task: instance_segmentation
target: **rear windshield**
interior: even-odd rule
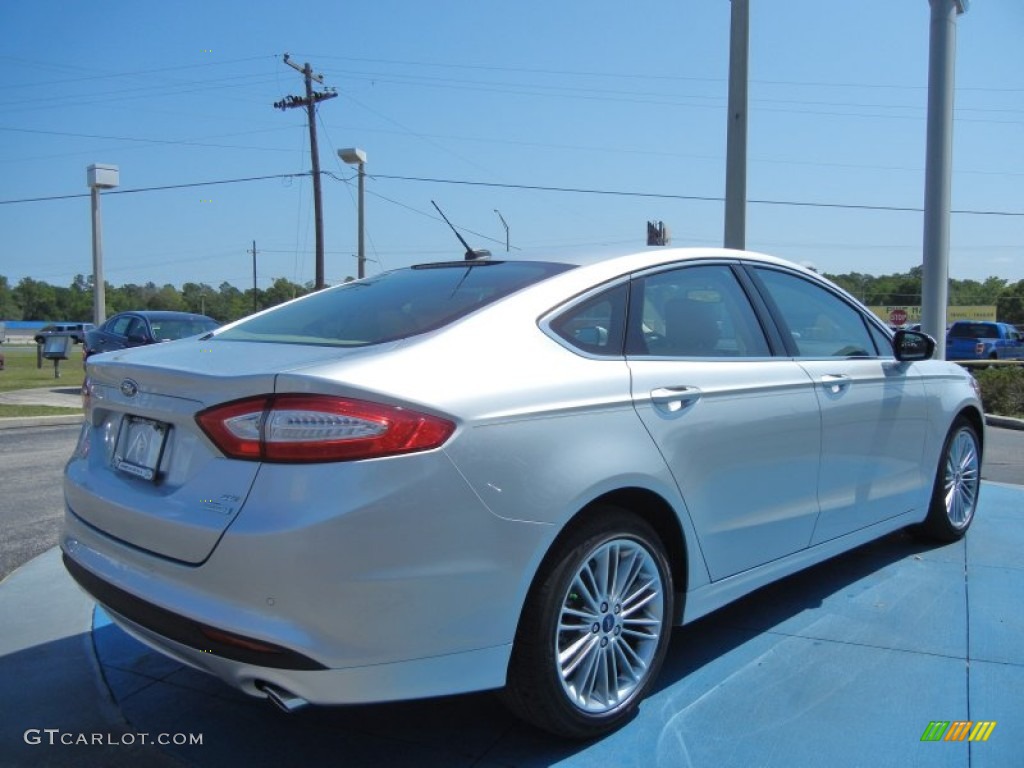
[[[325,290],[252,318],[218,334],[219,339],[355,347],[395,340],[436,329],[520,289],[571,268],[567,265],[541,262],[459,262],[424,265],[397,270]]]
[[[950,329],[948,336],[956,338],[994,338],[998,336],[995,326],[983,323],[955,323]]]

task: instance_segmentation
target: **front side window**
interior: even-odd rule
[[[109,328],[110,333],[121,336],[126,336],[129,325],[131,324],[134,318],[130,315],[125,315],[114,318]]]
[[[868,328],[875,345],[878,355],[882,357],[894,357],[892,338],[888,335],[875,324],[868,322]]]
[[[144,319],[137,317],[132,318],[125,331],[124,335],[130,338],[147,338],[146,325]]]
[[[768,268],[757,268],[756,271],[787,327],[783,332],[788,332],[800,357],[819,359],[833,357],[876,357],[875,347],[861,312],[825,288],[797,275]]]
[[[745,293],[729,267],[725,265],[705,265],[684,267],[634,279],[631,290],[627,340],[627,353],[631,355],[702,357],[761,357],[770,355],[770,350],[760,325]]]
[[[537,262],[512,262],[479,261],[431,264],[402,269],[321,291],[243,321],[217,335],[219,339],[355,347],[395,340],[436,329],[529,285],[571,268],[567,265]]]

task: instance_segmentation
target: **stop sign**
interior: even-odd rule
[[[895,325],[903,325],[907,322],[908,316],[906,311],[902,309],[894,309],[890,311],[889,316],[890,324]]]

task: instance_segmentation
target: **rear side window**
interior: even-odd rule
[[[627,285],[624,283],[604,291],[580,303],[550,322],[550,329],[573,346],[584,352],[601,356],[622,356],[627,296]]]
[[[747,297],[729,267],[724,265],[686,266],[633,280],[627,341],[627,353],[632,356],[685,357],[762,357],[771,355],[768,344]]]
[[[484,261],[431,264],[392,271],[374,277],[324,290],[242,322],[218,335],[219,339],[354,347],[386,342],[434,330],[527,286],[571,268],[567,265],[539,262],[506,262]]]
[[[947,335],[954,338],[968,338],[972,339],[981,338],[993,338],[997,336],[995,326],[989,325],[982,323],[961,323],[957,322],[951,327]]]

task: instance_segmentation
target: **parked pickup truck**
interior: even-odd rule
[[[946,359],[953,361],[970,360],[1024,360],[1024,338],[1014,326],[1006,323],[982,321],[957,321],[948,329],[947,338]]]

